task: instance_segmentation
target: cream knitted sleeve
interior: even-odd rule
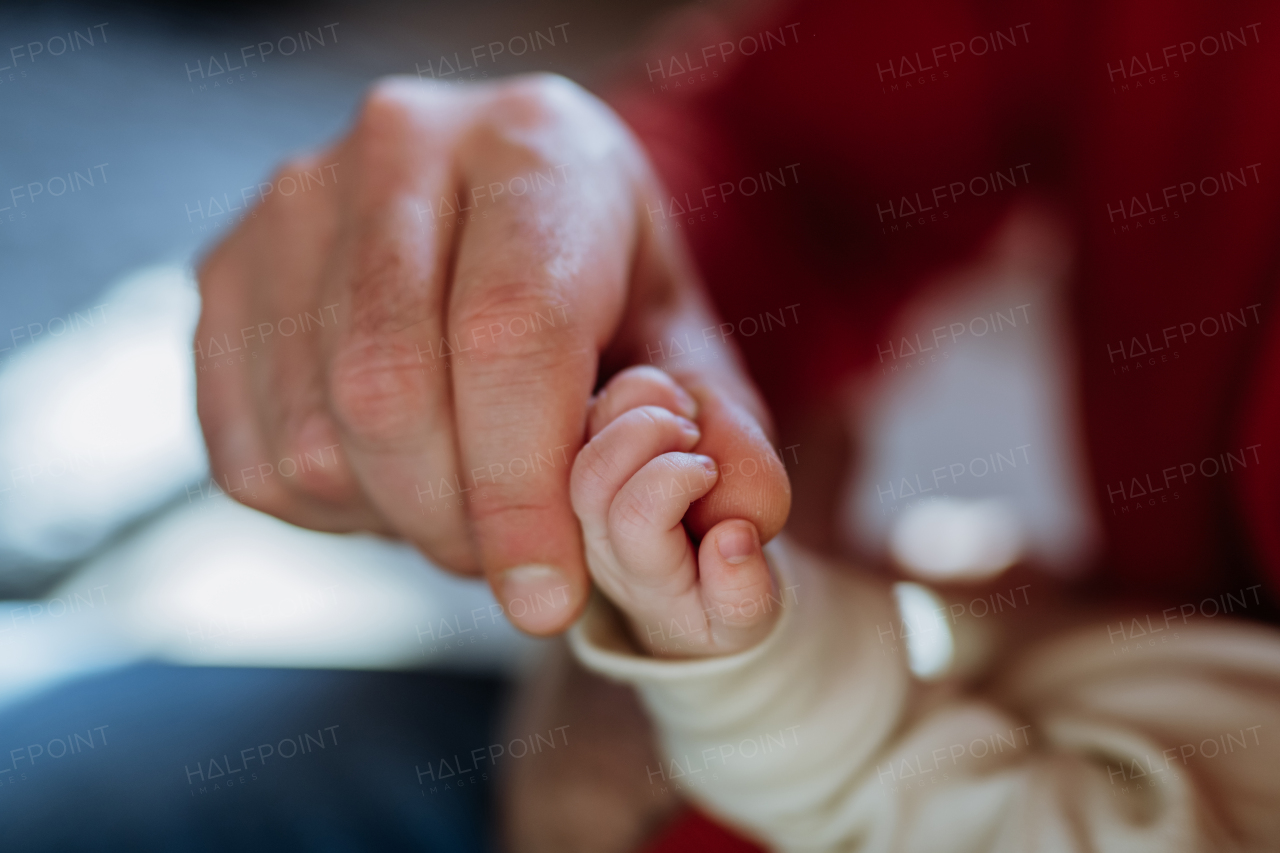
[[[657,726],[666,756],[661,766],[643,768],[652,784],[676,788],[725,821],[780,851],[1163,851],[1280,849],[1280,634],[1243,622],[1180,625],[1174,642],[1147,643],[1117,655],[1114,634],[1101,624],[1078,628],[1031,648],[994,683],[968,684],[958,680],[928,687],[915,683],[901,651],[880,641],[885,627],[900,619],[887,585],[830,568],[794,548],[777,541],[766,549],[786,605],[775,629],[763,643],[739,655],[685,661],[657,660],[637,654],[610,605],[596,600],[571,634],[572,648],[586,667],[637,687]]]

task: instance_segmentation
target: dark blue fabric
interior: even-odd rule
[[[416,768],[469,753],[499,740],[495,732],[506,686],[498,680],[439,674],[296,670],[195,668],[143,665],[75,681],[0,711],[0,851],[201,851],[451,851],[492,850],[492,771],[483,769],[459,786],[420,784]]]

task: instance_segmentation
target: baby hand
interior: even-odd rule
[[[768,633],[779,615],[781,601],[763,554],[757,527],[746,519],[725,519],[709,530],[696,550],[681,520],[691,504],[709,494],[721,475],[715,460],[695,452],[702,434],[691,418],[697,416],[698,403],[667,374],[650,366],[629,369],[615,376],[592,402],[587,443],[576,458],[571,477],[571,500],[582,527],[588,565],[597,587],[624,613],[637,645],[654,655],[676,657],[731,654],[752,647]],[[782,492],[778,499],[790,500],[782,464],[770,454],[750,468],[773,479],[769,490]],[[700,393],[704,417],[725,415],[712,409],[728,405],[709,393]],[[761,432],[758,447],[769,447]]]

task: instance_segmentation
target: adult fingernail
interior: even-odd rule
[[[499,599],[507,616],[518,628],[533,634],[553,633],[565,628],[576,604],[576,598],[566,576],[556,567],[544,564],[526,564],[508,570],[501,575],[497,586]]]
[[[717,549],[723,559],[730,564],[737,565],[745,562],[757,553],[759,547],[754,525],[747,523],[733,525],[719,533],[717,539]]]

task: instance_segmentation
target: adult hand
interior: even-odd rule
[[[200,267],[203,310],[196,336],[199,412],[218,485],[248,505],[299,525],[330,531],[370,530],[406,538],[442,567],[458,573],[484,573],[512,621],[531,634],[555,634],[573,623],[585,602],[589,582],[568,488],[571,464],[584,439],[588,399],[602,370],[606,373],[668,353],[671,337],[699,339],[715,323],[679,239],[651,227],[646,211],[658,209],[661,189],[637,141],[605,105],[562,77],[535,75],[468,87],[391,77],[371,89],[349,134],[328,150],[292,161],[260,189],[261,202]],[[776,458],[754,422],[770,423],[730,345],[720,345],[715,359],[672,372],[698,397],[677,401],[702,427],[701,451],[719,460]],[[753,476],[726,477],[689,514],[689,527],[699,535],[726,517],[748,517],[768,540],[783,526],[790,501],[781,465],[752,463]]]

